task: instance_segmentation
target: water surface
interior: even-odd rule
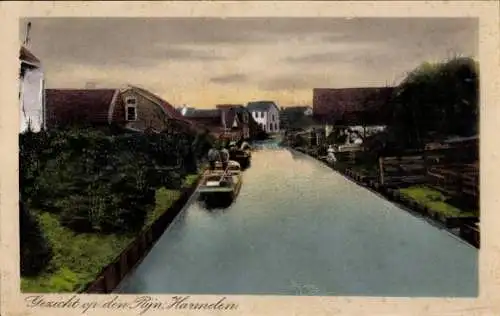
[[[229,209],[208,211],[196,202],[187,207],[176,219],[136,270],[122,283],[117,292],[162,294],[171,293],[196,294],[352,295],[393,296],[476,296],[478,277],[478,250],[446,232],[410,214],[364,188],[358,186],[308,156],[287,150],[265,149],[254,153],[251,168],[245,171],[242,189],[235,203]]]

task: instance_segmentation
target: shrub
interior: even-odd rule
[[[46,268],[53,254],[52,249],[41,229],[36,219],[20,200],[19,209],[20,245],[20,252],[21,274],[27,276],[31,276],[36,275]]]

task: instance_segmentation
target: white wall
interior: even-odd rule
[[[270,132],[275,133],[279,132],[280,128],[279,115],[279,111],[274,107],[272,107],[269,113],[270,118],[269,123],[270,128]],[[274,115],[274,120],[272,119],[273,117]]]
[[[264,130],[268,133],[276,133],[280,130],[279,115],[279,110],[274,107],[273,106],[269,112],[264,112],[262,118],[260,113],[262,113],[263,112],[259,111],[252,112],[252,116],[255,120],[257,123],[265,125],[264,126]],[[276,123],[276,129],[273,129],[274,123]],[[274,115],[274,121],[272,120],[273,118],[273,113]]]
[[[44,127],[44,77],[43,72],[39,69],[26,70],[24,77],[21,81],[20,86],[21,97],[20,98],[20,132],[27,131],[29,121],[31,123],[31,127],[34,132],[40,131]]]
[[[262,112],[258,111],[253,111],[255,112],[251,112],[254,119],[259,125],[264,124],[264,130],[267,131],[266,128],[267,124],[266,123],[266,116],[264,112],[264,117],[260,117],[260,116]]]

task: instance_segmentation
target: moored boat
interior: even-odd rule
[[[251,150],[252,149],[249,148],[245,149],[237,149],[230,151],[230,159],[234,161],[236,161],[244,168],[248,167],[250,165],[251,157]]]
[[[226,170],[218,169],[209,171],[205,173],[202,183],[198,189],[201,200],[210,205],[227,205],[232,203],[240,191],[242,183],[242,176],[241,171],[237,162],[230,162]]]
[[[226,171],[230,173],[231,174],[237,174],[241,173],[241,166],[239,162],[232,160],[231,159],[228,163],[228,167]],[[207,171],[207,173],[211,172],[212,173],[219,173],[221,174],[225,172],[222,167],[222,163],[221,162],[217,162],[215,166],[215,170],[209,171]]]

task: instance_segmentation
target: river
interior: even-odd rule
[[[366,189],[351,182],[314,159],[303,154],[279,148],[268,148],[254,152],[251,167],[244,172],[243,186],[237,199],[229,209],[207,211],[196,201],[186,207],[159,240],[139,266],[121,284],[115,292],[161,294],[173,293],[192,294],[234,294],[386,296],[478,296],[478,250],[445,231],[431,225],[424,220],[412,215]]]

